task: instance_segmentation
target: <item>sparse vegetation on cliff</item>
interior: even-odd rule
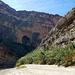
[[[68,66],[72,66],[75,65],[75,44],[70,44],[64,48],[61,48],[55,47],[50,50],[46,51],[48,50],[37,50],[30,53],[23,57],[17,61],[16,66],[19,66],[23,64],[49,64],[47,65],[55,64],[59,66],[62,65],[66,67]]]

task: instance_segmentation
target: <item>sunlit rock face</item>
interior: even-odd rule
[[[75,45],[75,8],[74,8],[69,12],[65,15],[65,16],[60,19],[56,25],[49,33],[42,41],[39,47],[37,48],[48,49],[49,49],[50,46],[52,46],[56,45],[62,47],[60,46],[64,47],[69,44],[72,43],[74,43]]]

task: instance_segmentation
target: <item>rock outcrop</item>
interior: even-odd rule
[[[56,25],[49,33],[42,41],[39,47],[37,48],[46,49],[48,50],[50,47],[51,46],[57,45],[58,46],[63,46],[63,47],[70,43],[74,43],[75,45],[75,8],[74,8],[69,12],[64,16],[64,17],[60,19]]]

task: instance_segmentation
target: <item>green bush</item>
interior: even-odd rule
[[[58,66],[62,65],[66,67],[68,66],[75,65],[75,45],[74,44],[70,44],[64,48],[61,48],[55,47],[50,50],[36,50],[28,54],[17,61],[16,66],[19,66],[23,64],[46,64],[50,65],[53,64],[57,64]]]

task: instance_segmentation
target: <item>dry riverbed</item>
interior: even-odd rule
[[[19,69],[13,68],[2,70],[0,70],[0,75],[75,75],[75,67],[69,67],[67,68],[63,67],[59,67],[55,65],[25,65],[26,67],[27,68],[23,68]]]

